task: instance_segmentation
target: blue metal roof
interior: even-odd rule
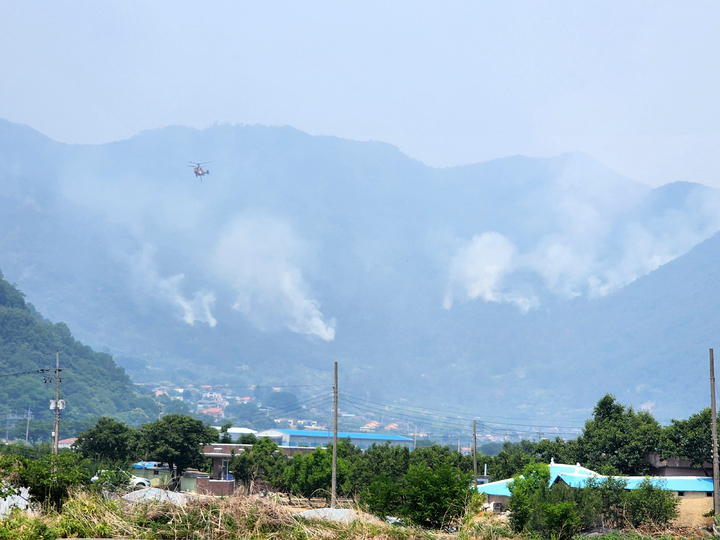
[[[713,492],[713,482],[711,477],[690,477],[684,476],[682,477],[649,477],[653,484],[668,490],[678,492]],[[561,474],[557,476],[571,487],[584,487],[586,481],[588,477],[584,476],[567,474]],[[631,476],[627,477],[613,477],[626,482],[626,489],[636,489],[638,486],[646,477],[640,476]],[[601,480],[608,477],[598,475],[597,478]]]
[[[654,484],[674,492],[713,492],[713,482],[711,477],[685,477],[650,477]],[[549,484],[551,485],[559,478],[569,486],[579,488],[584,487],[588,478],[595,477],[600,480],[607,478],[579,465],[552,464],[549,465],[551,474]],[[511,496],[508,485],[513,479],[507,479],[477,486],[478,492],[499,496]],[[618,479],[625,480],[627,489],[635,489],[646,477],[632,476],[630,477],[614,477]]]
[[[384,441],[394,441],[411,442],[412,439],[398,435],[386,434],[364,433],[338,432],[338,437],[341,438],[362,439]],[[308,437],[315,438],[321,438],[325,439],[332,438],[334,432],[330,431],[291,430],[285,429],[277,429],[276,431],[292,436]]]
[[[485,493],[489,495],[501,496],[505,496],[510,497],[511,493],[508,488],[508,484],[513,480],[511,478],[506,480],[498,481],[479,485],[476,490],[480,493]]]
[[[153,461],[142,461],[135,463],[133,467],[137,469],[143,469],[148,468],[157,467],[162,464],[161,463]]]

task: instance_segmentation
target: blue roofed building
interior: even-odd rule
[[[703,516],[713,509],[712,497],[713,491],[713,481],[711,477],[701,476],[670,476],[666,477],[622,476],[617,478],[625,481],[627,490],[636,489],[641,482],[647,478],[663,488],[673,492],[680,499],[679,514],[676,521],[678,525],[691,527],[706,526],[712,523],[712,518]],[[579,465],[556,464],[551,460],[549,486],[561,482],[573,488],[584,488],[589,478],[595,478],[601,480],[607,477]],[[512,478],[480,485],[477,488],[478,492],[486,494],[493,510],[498,511],[506,510],[511,494],[509,487]]]
[[[258,438],[268,437],[279,445],[290,446],[323,447],[333,442],[333,431],[322,431],[279,429],[272,429],[256,433]],[[407,437],[391,434],[384,434],[353,432],[338,432],[338,439],[349,438],[352,444],[364,450],[375,444],[387,444],[412,447],[414,441]]]

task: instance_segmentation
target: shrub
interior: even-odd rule
[[[530,463],[524,467],[522,475],[516,475],[508,486],[511,496],[508,506],[510,514],[509,519],[512,528],[517,532],[522,532],[527,530],[538,531],[543,530],[541,510],[549,496],[549,490],[550,470],[548,465],[540,463]]]
[[[576,511],[576,507],[575,503],[569,502],[562,502],[555,504],[548,504],[543,507],[543,515],[546,532],[548,536],[554,540],[569,540],[580,530],[582,522]]]
[[[642,525],[657,527],[665,525],[677,516],[677,508],[679,501],[672,493],[664,488],[664,483],[660,482],[655,483],[649,478],[645,478],[635,489],[625,493],[625,517],[630,524],[635,527]]]

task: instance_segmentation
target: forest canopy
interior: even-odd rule
[[[60,357],[61,377],[61,397],[66,401],[66,407],[62,413],[66,426],[101,416],[112,416],[132,424],[139,424],[157,418],[159,407],[151,397],[138,394],[124,369],[116,365],[112,357],[108,354],[97,352],[74,339],[70,330],[64,323],[52,323],[41,316],[30,303],[26,302],[23,293],[3,278],[0,271],[0,381],[0,415],[15,412],[19,417],[30,410],[39,423],[51,420],[52,412],[49,408],[49,400],[55,396],[55,384],[44,384],[44,376],[52,374],[36,371],[45,368],[55,368],[56,354]],[[61,438],[65,435],[61,427]]]

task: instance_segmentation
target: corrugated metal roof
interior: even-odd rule
[[[713,483],[712,478],[683,476],[684,477],[649,477],[655,485],[660,485],[665,489],[677,492],[713,492]],[[608,477],[600,475],[589,469],[576,465],[555,464],[550,463],[550,486],[559,478],[569,486],[579,488],[584,487],[588,477],[595,477],[601,480]],[[507,479],[477,486],[478,492],[498,496],[511,496],[508,485],[513,479]],[[632,476],[624,477],[615,477],[627,481],[627,489],[635,489],[646,477],[640,476]]]
[[[352,433],[354,432],[338,432],[338,438],[344,438],[359,439],[396,441],[411,442],[412,439],[396,435],[390,434]],[[332,438],[333,434],[332,431],[290,430],[278,429],[279,432],[292,436],[299,436],[319,438]]]
[[[141,461],[134,464],[133,468],[140,469],[158,467],[163,464],[159,463],[161,462],[149,461]],[[167,469],[167,466],[163,467]]]
[[[511,496],[511,493],[508,488],[509,483],[513,479],[506,479],[508,480],[497,481],[479,485],[476,490],[480,493],[485,493],[489,495],[502,496]]]
[[[648,477],[655,485],[671,491],[680,492],[713,492],[713,482],[711,477],[692,477],[684,476],[682,477]],[[567,484],[572,487],[583,487],[588,477],[580,475],[560,474],[559,477]],[[638,486],[646,477],[642,476],[630,476],[626,477],[613,477],[627,482],[626,489],[636,489]],[[608,477],[597,475],[596,477],[600,480]]]

